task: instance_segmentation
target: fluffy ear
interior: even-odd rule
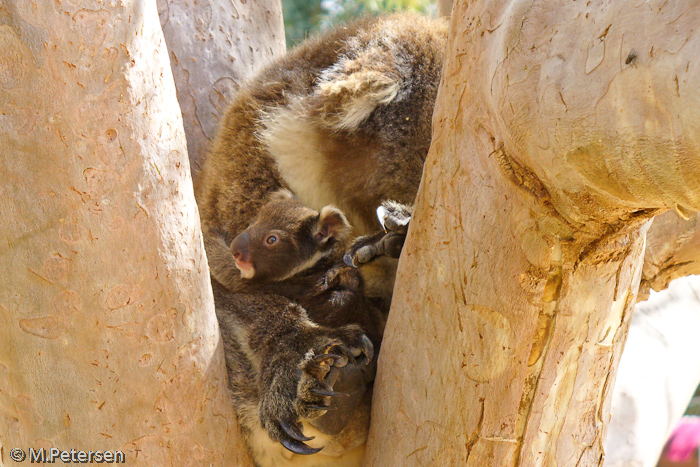
[[[347,237],[350,232],[350,225],[342,212],[337,208],[333,206],[326,206],[321,209],[316,230],[314,233],[314,239],[319,243],[324,244],[332,238],[337,240],[341,240]]]
[[[270,195],[270,201],[281,201],[294,198],[294,195],[287,189],[282,188],[274,192]]]

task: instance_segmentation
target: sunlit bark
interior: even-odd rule
[[[0,10],[0,207],[4,219],[0,252],[0,442],[0,465],[14,465],[8,457],[11,449],[122,450],[128,465],[157,466],[236,465],[240,451],[235,421],[228,398],[224,364],[190,176],[183,128],[155,3],[137,0],[105,4],[101,2],[5,2]]]
[[[693,2],[597,2],[492,0],[455,2],[443,79],[435,111],[433,144],[427,160],[412,226],[400,263],[393,304],[380,356],[366,466],[406,465],[529,466],[600,465],[612,386],[640,280],[645,233],[651,217],[672,207],[682,213],[700,208],[700,116],[698,102],[700,36],[694,33],[700,20],[700,8]]]

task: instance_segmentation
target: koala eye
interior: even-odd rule
[[[276,243],[278,239],[277,236],[273,235],[269,235],[265,240],[266,244],[271,245],[275,244]]]

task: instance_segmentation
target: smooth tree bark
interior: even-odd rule
[[[674,279],[692,274],[700,274],[700,225],[697,214],[681,217],[675,212],[668,212],[655,218],[647,236],[647,245],[644,262],[642,281],[640,287],[640,298],[646,298],[650,290],[660,291],[665,289]]]
[[[285,40],[281,0],[259,0],[253,1],[231,0],[157,0],[159,14],[169,52],[172,69],[176,84],[178,101],[182,110],[191,167],[195,176],[204,160],[210,143],[216,135],[219,121],[225,112],[233,95],[251,74],[285,52]]]
[[[652,292],[649,299],[636,305],[612,395],[611,418],[605,443],[605,467],[655,467],[664,445],[682,416],[700,381],[700,341],[697,336],[700,328],[700,276],[689,276],[674,280],[667,289],[660,292]]]
[[[453,5],[453,0],[436,0],[437,12],[438,16],[450,16]]]
[[[700,35],[694,33],[700,21],[700,8],[694,1],[600,2],[483,0],[455,2],[442,81],[435,112],[433,142],[426,164],[409,235],[400,262],[393,304],[380,355],[366,465],[567,466],[602,465],[612,386],[640,281],[646,230],[652,217],[670,208],[685,214],[700,207],[699,119],[698,102]]]
[[[155,466],[247,465],[229,400],[223,358],[190,176],[183,127],[155,3],[143,0],[126,0],[122,2],[5,2],[0,9],[0,211],[4,215],[0,252],[0,442],[0,465],[16,465],[9,457],[11,449],[122,450],[128,465]]]

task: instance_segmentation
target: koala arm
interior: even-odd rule
[[[293,452],[308,455],[319,451],[321,447],[312,447],[305,443],[312,439],[303,435],[300,420],[313,420],[321,418],[338,406],[330,399],[347,396],[332,389],[338,378],[338,369],[367,366],[373,360],[373,344],[358,325],[347,325],[331,329],[311,322],[302,307],[279,295],[234,293],[213,280],[215,304],[224,344],[231,394],[241,424],[247,434],[254,456],[256,448],[251,439],[257,436],[266,436]],[[351,412],[351,407],[345,409],[341,406],[337,412]]]

